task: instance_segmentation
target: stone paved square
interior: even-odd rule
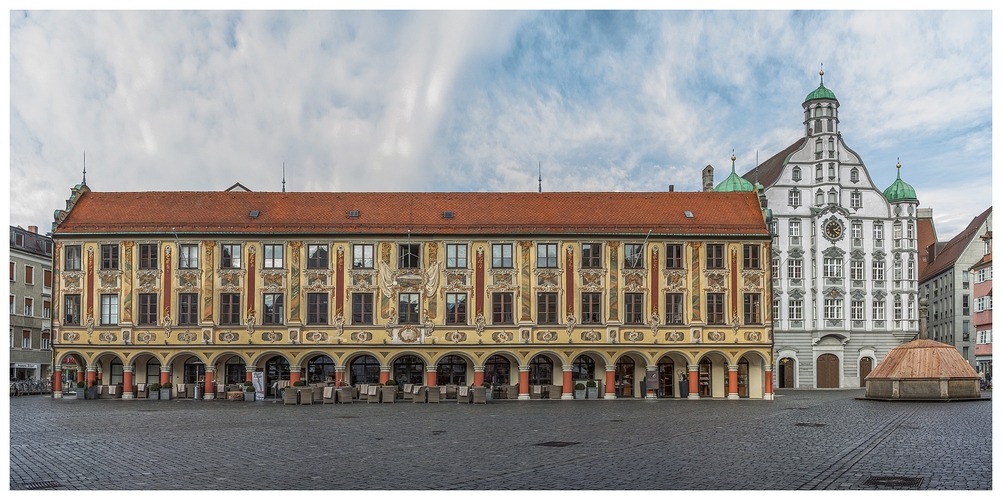
[[[495,401],[487,405],[409,403],[294,406],[273,402],[106,400],[90,401],[31,396],[10,398],[10,489],[81,490],[513,490],[803,490],[990,490],[992,486],[991,402],[936,403],[860,401],[862,390],[778,390],[776,401],[733,400]],[[578,443],[564,446],[539,446],[547,442]]]

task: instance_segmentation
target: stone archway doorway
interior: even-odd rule
[[[838,356],[830,353],[819,355],[816,362],[817,388],[839,388]]]

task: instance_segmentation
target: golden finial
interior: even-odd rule
[[[734,151],[732,148],[732,154],[731,159],[733,163],[736,159],[736,156],[734,155]]]
[[[819,74],[821,78],[821,85],[823,85],[823,78],[824,74],[823,67],[823,63],[821,63],[821,69],[819,73]]]
[[[899,169],[901,168],[900,159],[898,156],[897,165],[896,163],[896,168]]]

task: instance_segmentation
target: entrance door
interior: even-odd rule
[[[699,362],[698,383],[699,397],[711,397],[712,393],[711,376],[712,364],[710,360],[704,358]]]
[[[865,387],[865,377],[868,376],[872,369],[872,365],[873,359],[869,357],[865,357],[859,360],[859,377],[860,387]]]
[[[633,397],[634,378],[635,368],[635,364],[631,357],[627,356],[623,356],[617,362],[616,366],[615,393],[617,397]]]
[[[817,388],[838,388],[839,384],[838,357],[833,354],[828,353],[820,355],[817,359],[816,366]]]
[[[674,362],[669,358],[665,358],[657,364],[658,366],[660,379],[659,390],[659,397],[672,398],[674,393],[673,390],[674,387],[673,382]]]
[[[779,388],[793,388],[795,385],[794,371],[795,367],[795,361],[791,358],[784,358],[780,360],[779,367]]]
[[[744,398],[749,397],[748,390],[748,384],[749,362],[743,357],[739,360],[737,374],[737,392],[739,397]]]

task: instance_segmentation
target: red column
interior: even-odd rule
[[[87,382],[88,380],[87,386],[89,387],[94,386],[97,380],[97,375],[96,370],[87,369]]]
[[[519,399],[530,399],[529,390],[529,372],[527,367],[524,371],[521,367],[519,370]]]
[[[482,367],[475,367],[473,383],[474,386],[480,386],[484,381],[484,372]]]
[[[607,369],[606,374],[605,380],[606,390],[606,397],[611,399],[615,397],[615,371]]]
[[[123,398],[125,394],[133,395],[132,386],[133,388],[133,373],[131,369],[123,371]]]
[[[77,375],[77,382],[81,382],[85,380],[85,369],[80,369],[82,368],[78,366]]]
[[[294,385],[300,378],[301,374],[297,367],[296,369],[290,371],[290,385]],[[384,375],[382,372],[380,378],[381,382],[385,383]]]
[[[62,392],[62,373],[61,369],[56,369],[53,382],[53,392]]]
[[[567,399],[571,397],[573,388],[572,385],[572,371],[570,370],[570,366],[565,366],[563,370],[563,380],[562,397],[567,395]]]
[[[170,372],[161,370],[160,375],[160,383],[163,384],[169,382],[170,382]]]
[[[245,381],[250,382],[254,381],[253,380],[253,371],[252,369],[246,371],[246,376]]]
[[[689,396],[691,399],[694,395],[698,399],[698,367],[690,366],[689,369]]]
[[[215,387],[213,382],[214,376],[214,371],[206,370],[205,373],[204,380],[203,397],[206,399],[214,399],[215,393]]]
[[[773,377],[771,368],[765,371],[765,394],[767,398],[773,394]]]
[[[343,369],[336,369],[335,374],[335,386],[340,387],[344,385],[344,373]]]
[[[437,386],[437,371],[430,369],[427,372],[427,386]]]
[[[727,397],[731,399],[738,398],[737,375],[737,366],[728,366],[728,392]]]

